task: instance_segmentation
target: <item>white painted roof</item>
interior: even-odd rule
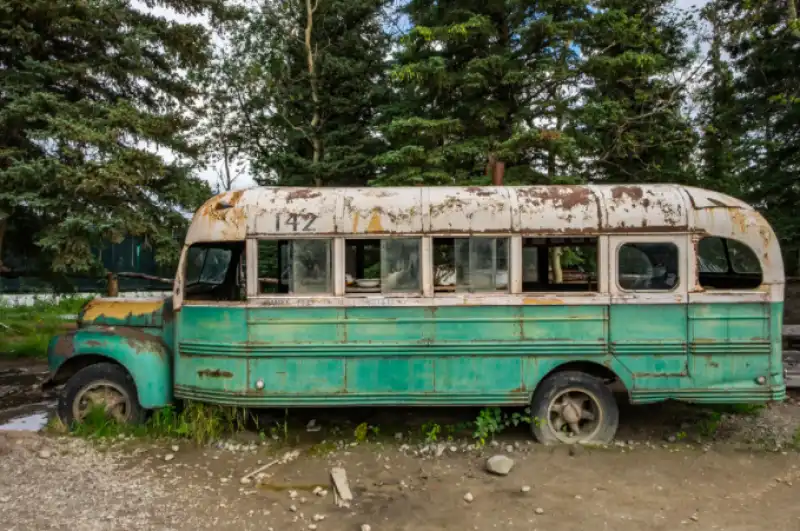
[[[783,277],[783,265],[776,236],[762,216],[747,204],[723,194],[696,188],[664,184],[651,185],[599,185],[499,187],[310,188],[262,187],[220,194],[212,198],[195,213],[185,243],[244,240],[247,236],[288,237],[406,234],[477,234],[584,235],[616,233],[695,232],[735,239],[748,244],[763,261],[765,284]]]

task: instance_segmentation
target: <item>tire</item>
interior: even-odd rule
[[[613,441],[617,431],[619,420],[619,410],[613,394],[601,379],[582,372],[572,371],[565,371],[550,375],[538,386],[532,398],[531,413],[533,418],[531,425],[534,437],[542,444],[607,444]],[[568,421],[574,421],[577,417],[579,432],[576,436]],[[584,407],[574,407],[580,403]],[[588,414],[594,418],[589,420]]]
[[[81,423],[82,417],[76,417],[76,413],[81,409],[81,403],[90,403],[100,407],[104,402],[99,403],[89,398],[91,391],[99,394],[105,391],[109,397],[119,402],[122,406],[115,406],[110,413],[106,407],[106,414],[123,424],[141,424],[145,418],[145,412],[139,403],[135,383],[124,368],[112,363],[98,363],[81,369],[68,380],[59,395],[57,410],[59,418],[66,426],[72,427],[76,422]]]

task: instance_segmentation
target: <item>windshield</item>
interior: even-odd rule
[[[210,247],[201,247],[195,246],[189,249],[187,257],[186,280],[186,285],[204,284],[219,285],[225,281],[226,274],[232,257],[232,251],[229,249]]]

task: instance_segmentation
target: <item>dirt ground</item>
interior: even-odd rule
[[[413,436],[425,422],[449,425],[475,418],[471,410],[306,410],[291,413],[291,444],[247,433],[208,447],[195,447],[185,442],[122,440],[99,442],[18,430],[0,431],[0,529],[19,530],[71,529],[80,530],[317,530],[343,531],[369,529],[373,531],[482,530],[505,529],[563,531],[582,529],[618,531],[691,529],[740,531],[759,530],[800,531],[800,461],[795,434],[800,426],[800,403],[794,398],[751,415],[714,413],[680,404],[622,408],[619,442],[607,448],[544,447],[532,442],[526,429],[513,429],[482,449],[473,448],[471,438],[458,436],[451,441],[427,442]],[[0,371],[0,424],[25,409],[21,396],[50,408],[49,397],[34,397],[29,379],[37,377],[37,368],[5,368],[15,372],[16,391]],[[336,465],[345,468],[355,499],[349,509],[335,506],[329,471]],[[515,462],[507,477],[486,472],[486,458],[500,453]],[[363,421],[382,428],[375,440],[357,443],[353,435],[354,426]],[[258,482],[241,483],[242,475],[289,453],[289,460],[268,467]],[[312,417],[322,430],[309,434],[304,427]],[[327,491],[324,497],[313,493],[317,485]]]

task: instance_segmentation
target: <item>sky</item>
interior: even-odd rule
[[[150,11],[157,15],[164,16],[171,19],[178,20],[182,22],[200,22],[207,26],[205,20],[180,16],[160,6],[156,6],[151,9],[147,8],[141,1],[134,0],[133,4],[143,11]],[[700,8],[707,4],[709,0],[676,0],[677,7],[684,9]],[[217,167],[211,167],[205,169],[199,173],[200,177],[208,182],[214,188],[217,182]],[[238,189],[251,187],[255,185],[251,175],[246,173],[238,178],[234,185],[234,189]]]

